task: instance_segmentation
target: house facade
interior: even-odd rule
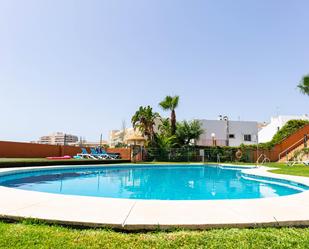
[[[200,122],[204,132],[200,137],[201,138],[197,141],[197,145],[202,146],[239,146],[242,144],[249,145],[256,144],[258,140],[258,122],[252,121],[231,121],[226,119],[214,120],[208,120],[205,119],[201,120],[197,120]]]

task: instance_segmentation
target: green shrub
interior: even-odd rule
[[[309,121],[307,120],[290,120],[275,134],[270,142],[264,143],[259,143],[259,149],[269,150],[273,148],[275,145],[279,143],[284,139],[288,137],[294,133],[301,128],[308,124],[309,124]],[[246,148],[256,148],[256,145],[245,145]]]
[[[308,124],[309,124],[309,121],[305,120],[290,120],[274,135],[271,141],[271,142],[273,145],[277,144],[283,140],[285,138],[291,135],[304,126]]]

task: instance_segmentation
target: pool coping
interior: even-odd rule
[[[309,191],[287,196],[256,199],[222,200],[149,200],[127,199],[92,197],[55,194],[9,188],[0,186],[0,200],[5,200],[0,202],[0,218],[18,220],[26,218],[38,219],[50,223],[79,226],[94,227],[107,227],[116,229],[132,231],[137,230],[148,230],[182,228],[195,229],[240,227],[299,226],[309,226]],[[267,171],[273,169],[262,166],[249,168],[246,167],[240,171],[247,174],[278,179],[282,179],[299,183],[309,186],[309,178],[297,176],[275,174]],[[85,165],[49,166],[40,167],[8,168],[0,169],[0,174],[15,172],[56,168],[85,168]],[[106,165],[103,167],[125,167],[129,165],[122,164]],[[150,164],[136,164],[136,166],[153,166]],[[220,164],[221,167],[236,165]],[[88,168],[103,166],[87,165]]]

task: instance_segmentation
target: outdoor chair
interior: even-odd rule
[[[89,152],[85,149],[87,148],[81,148],[82,152],[82,153],[77,154],[76,157],[73,158],[91,159],[96,160],[99,159],[94,156],[88,153]]]

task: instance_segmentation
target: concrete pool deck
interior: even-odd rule
[[[223,200],[186,200],[182,201],[156,200],[143,200],[108,198],[65,195],[22,190],[4,187],[0,187],[0,219],[14,219],[30,218],[39,219],[53,223],[94,227],[108,227],[126,230],[145,230],[179,228],[197,229],[227,227],[253,227],[276,226],[309,226],[309,191],[287,196],[255,199]],[[268,172],[270,168],[261,167],[249,169],[243,169],[242,172],[249,174],[289,180],[301,183],[309,186],[309,178],[295,176],[275,174]],[[64,168],[73,166],[56,166],[54,167],[45,167],[0,169],[0,175],[13,171],[20,171],[33,169]]]

